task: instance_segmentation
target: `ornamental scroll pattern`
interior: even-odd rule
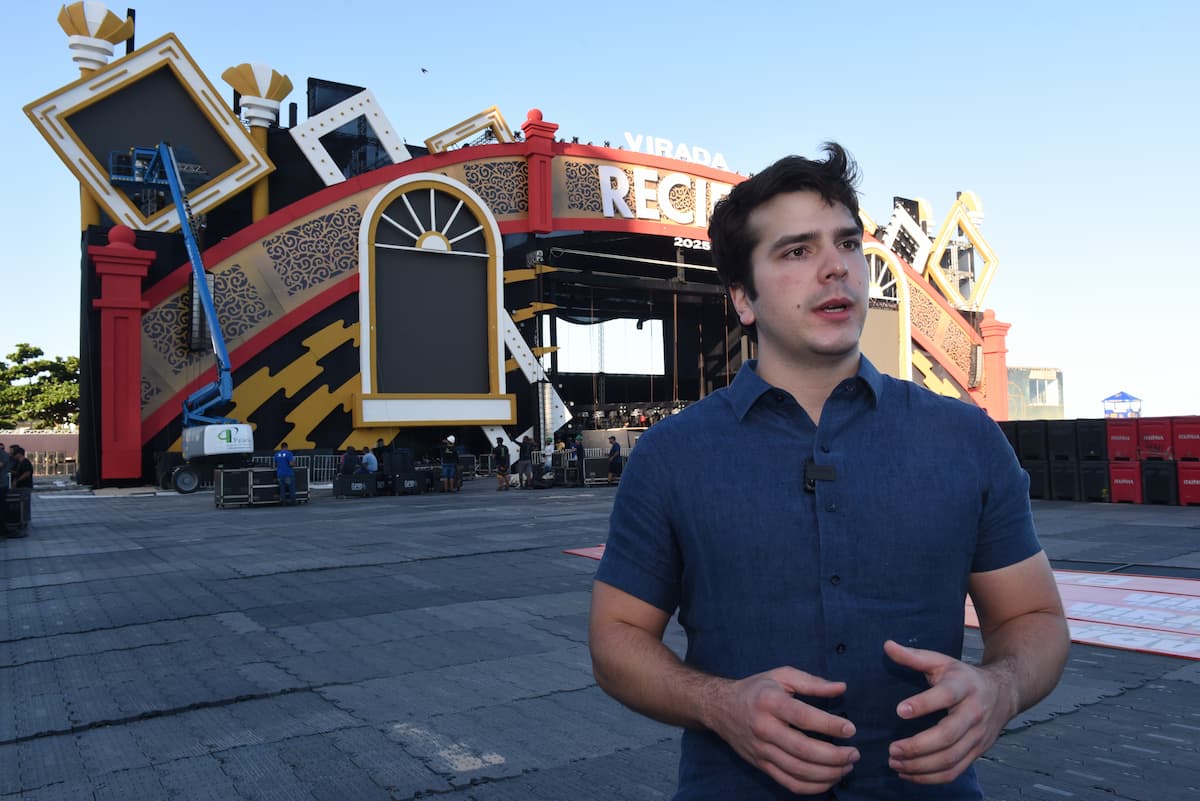
[[[272,237],[262,240],[262,245],[290,297],[357,269],[358,265],[358,239],[362,213],[357,206],[352,205],[312,219]]]
[[[959,368],[967,375],[971,375],[971,365],[973,344],[971,340],[956,321],[951,320],[951,324],[946,329],[943,339],[939,344]]]
[[[909,311],[911,324],[946,354],[963,373],[969,374],[972,346],[971,340],[956,321],[951,318],[926,292],[917,290],[910,293],[909,302]],[[943,317],[946,317],[944,331],[939,335]]]
[[[565,164],[565,180],[567,192],[567,204],[569,209],[580,211],[598,213],[602,212],[602,207],[599,183],[599,174],[598,165],[588,163],[574,162],[567,160]]]
[[[695,211],[695,194],[692,183],[690,182],[683,185],[676,185],[672,187],[669,192],[670,205],[679,212],[687,217]]]
[[[528,167],[524,161],[472,162],[464,166],[464,175],[466,183],[483,199],[495,216],[528,213]]]
[[[190,291],[186,289],[175,293],[158,305],[146,312],[142,320],[143,335],[152,345],[155,351],[176,375],[186,368],[190,362],[195,360],[196,354],[191,353],[188,346],[188,335],[190,320],[190,313],[186,299]],[[147,394],[143,391],[143,399],[148,400]]]
[[[147,311],[143,318],[143,334],[151,343],[155,351],[169,367],[173,374],[178,375],[193,364],[213,359],[211,350],[193,351],[188,347],[192,312],[190,301],[190,286],[175,293],[154,308]],[[213,273],[213,299],[223,335],[228,339],[236,338],[255,328],[269,316],[267,304],[240,265],[235,264],[226,269]],[[144,404],[154,396],[143,385],[142,398]]]
[[[161,389],[143,377],[141,380],[141,405],[144,409],[152,399],[161,393]]]
[[[267,305],[240,265],[234,264],[227,269],[214,273],[213,300],[223,335],[228,339],[234,339],[254,328],[268,316]]]

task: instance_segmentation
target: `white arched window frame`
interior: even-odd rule
[[[360,363],[361,393],[354,405],[354,427],[430,425],[444,423],[491,425],[508,425],[516,420],[514,396],[505,393],[504,344],[501,321],[508,318],[503,306],[503,254],[498,224],[485,202],[467,185],[436,173],[418,173],[394,181],[381,188],[364,211],[359,240]],[[487,285],[489,392],[478,394],[446,394],[392,395],[373,392],[376,342],[374,329],[376,309],[372,295],[377,225],[385,224],[403,228],[412,237],[414,250],[455,252],[455,242],[443,233],[459,214],[473,217],[486,242],[486,251],[464,254],[486,260]],[[412,214],[412,220],[381,221],[384,210],[401,197],[411,210],[413,204],[429,204],[431,217],[425,230],[408,228],[422,215]],[[434,196],[440,193],[457,199],[450,218],[442,220],[433,212]]]
[[[896,255],[881,245],[873,242],[866,242],[862,248],[868,263],[869,271],[869,296],[874,299],[893,301],[897,304],[898,316],[898,360],[899,370],[902,376],[909,377],[912,373],[912,357],[911,326],[909,310],[909,293],[906,275],[901,263]]]

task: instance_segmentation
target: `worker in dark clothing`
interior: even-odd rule
[[[356,473],[361,462],[361,460],[354,446],[348,446],[341,460],[340,471],[341,475],[352,475]]]
[[[615,479],[619,480],[622,466],[621,448],[615,437],[610,435],[608,438],[610,445],[610,450],[608,456],[608,465],[607,484],[612,485]]]
[[[441,454],[441,470],[442,492],[458,491],[459,487],[458,480],[458,453],[454,435],[448,435],[443,442]]]
[[[10,471],[13,488],[32,488],[34,468],[32,464],[26,457],[24,448],[14,444],[11,448],[11,464]]]

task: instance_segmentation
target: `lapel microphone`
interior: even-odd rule
[[[806,462],[804,473],[804,488],[806,492],[813,493],[815,492],[817,481],[834,481],[836,478],[836,468],[832,465],[827,465],[817,464],[814,460],[810,459]]]

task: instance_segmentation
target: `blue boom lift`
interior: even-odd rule
[[[192,393],[184,402],[182,415],[184,463],[171,473],[171,484],[179,492],[188,493],[196,490],[215,464],[243,465],[254,450],[251,426],[214,413],[216,409],[231,402],[233,395],[231,364],[197,242],[194,216],[187,198],[187,187],[173,148],[168,142],[162,142],[156,148],[136,147],[127,152],[110,153],[110,178],[115,183],[141,187],[143,209],[160,187],[168,188],[176,208],[193,272],[194,286],[209,330],[217,371],[216,379]],[[207,176],[202,167],[192,162],[187,162],[187,173],[193,183],[203,183]]]

